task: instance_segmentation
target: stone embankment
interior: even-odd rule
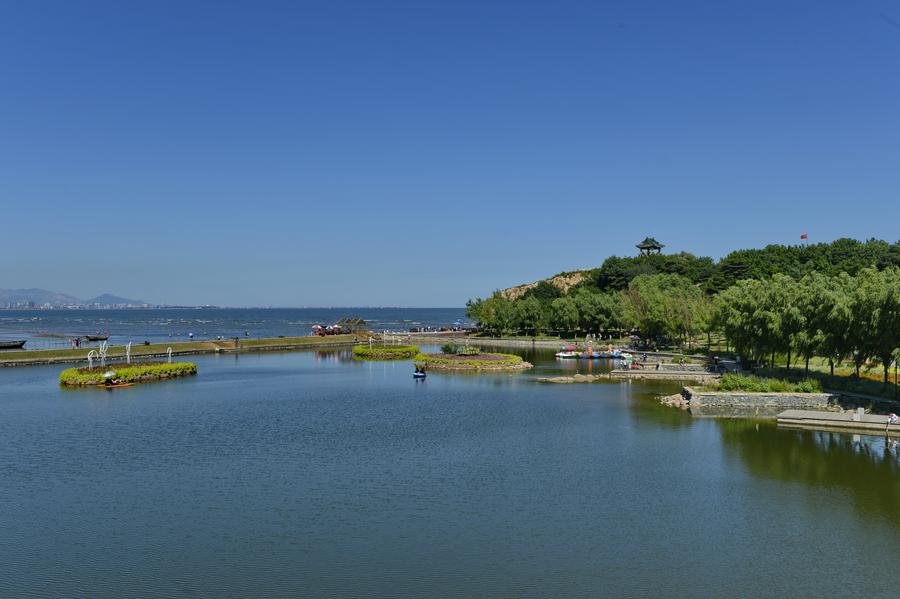
[[[800,393],[796,392],[780,393],[767,392],[763,393],[751,392],[699,391],[685,386],[681,393],[661,397],[660,402],[664,405],[690,411],[692,415],[774,418],[778,413],[788,409],[826,411],[841,412],[840,396],[832,393]]]

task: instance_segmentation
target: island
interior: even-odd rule
[[[149,382],[197,374],[197,364],[189,362],[138,362],[127,364],[118,364],[107,366],[79,367],[66,369],[60,373],[60,382],[63,386],[74,387],[105,385],[107,380],[113,380],[118,381],[113,386]]]

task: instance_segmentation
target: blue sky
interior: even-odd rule
[[[415,2],[0,2],[0,287],[43,287],[88,297],[107,291],[154,302],[298,306],[356,305],[455,306],[491,290],[602,262],[609,254],[628,254],[649,233],[668,245],[666,249],[719,257],[734,249],[795,241],[806,231],[813,242],[848,237],[898,239],[896,219],[900,171],[900,3],[884,1],[708,2]]]

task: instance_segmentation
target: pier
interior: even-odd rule
[[[829,412],[805,410],[786,410],[778,414],[777,421],[779,427],[788,428],[847,432],[865,434],[900,436],[900,424],[895,424],[888,426],[888,416],[884,415],[866,414],[862,407],[852,412]]]

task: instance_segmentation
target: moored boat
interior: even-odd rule
[[[90,342],[103,341],[108,340],[109,336],[108,334],[99,334],[95,335],[84,335],[85,339]]]
[[[0,349],[18,349],[23,347],[28,340],[0,340]]]

